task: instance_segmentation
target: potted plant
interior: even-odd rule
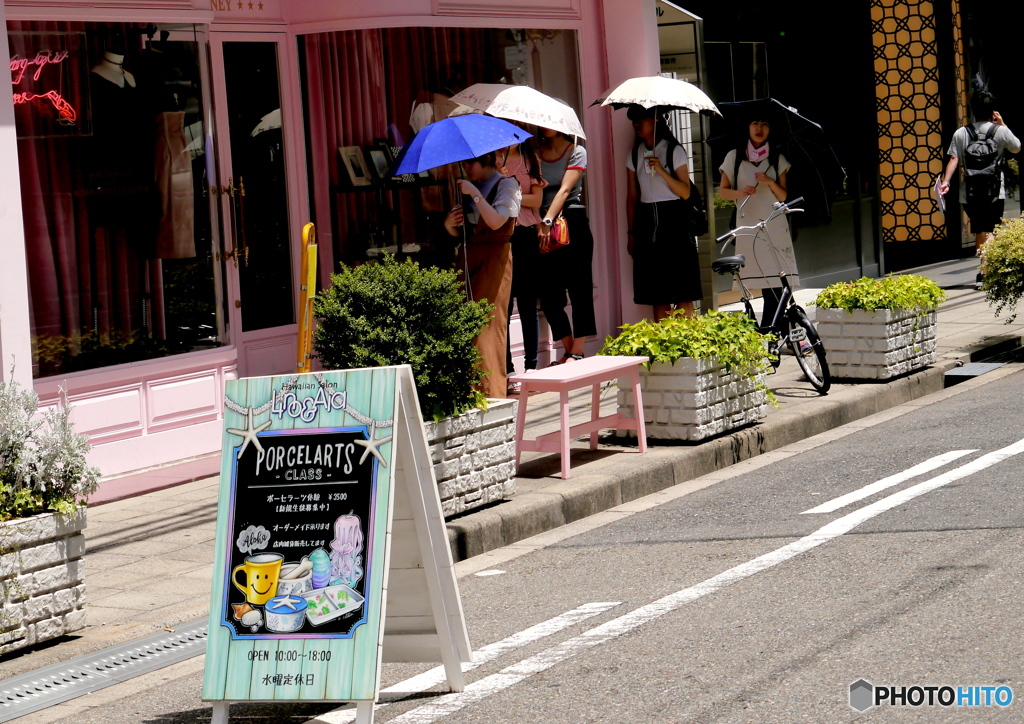
[[[412,368],[444,513],[449,516],[506,497],[514,491],[515,457],[515,400],[486,400],[475,388],[483,374],[474,341],[494,308],[489,303],[469,301],[455,272],[422,266],[410,260],[400,262],[387,253],[380,262],[347,267],[332,276],[332,285],[318,293],[313,310],[319,322],[314,333],[314,351],[325,369],[343,369],[408,364]]]
[[[987,301],[996,307],[996,315],[1007,313],[1006,324],[1012,323],[1017,316],[1016,308],[1024,293],[1024,218],[1003,219],[1003,222],[995,227],[993,237],[983,248],[983,265],[985,273],[982,280],[982,289],[986,294]]]
[[[817,308],[816,326],[827,353],[830,369],[834,377],[860,379],[890,379],[932,364],[936,361],[936,310],[945,298],[945,292],[932,281],[924,277],[913,275],[900,275],[874,279],[865,277],[854,281],[833,284],[820,292],[814,303]]]
[[[61,404],[38,414],[38,398],[33,390],[22,390],[17,383],[0,381],[0,596],[0,654],[79,630],[85,626],[85,589],[81,560],[85,550],[83,530],[86,526],[84,498],[96,490],[101,473],[86,464],[86,454],[90,447],[87,436],[74,433],[66,397],[62,392]]]
[[[622,326],[619,336],[607,338],[600,354],[648,356],[649,360],[641,369],[641,385],[647,434],[649,438],[698,441],[756,421],[766,416],[769,402],[775,399],[763,380],[770,367],[766,355],[766,336],[757,331],[756,323],[744,315],[710,311],[700,317],[675,313],[657,323],[647,320]],[[620,412],[632,407],[632,390],[619,389]]]

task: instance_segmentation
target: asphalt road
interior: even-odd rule
[[[1024,721],[1024,665],[1019,624],[1023,617],[1024,509],[1020,489],[1024,466],[1024,441],[1024,373],[1014,364],[963,385],[542,536],[536,541],[462,563],[460,586],[471,637],[477,650],[590,603],[579,622],[504,653],[467,674],[467,692],[445,696],[438,687],[377,709],[377,722],[846,722],[866,717],[937,721]],[[210,708],[199,700],[202,657],[24,718],[18,722],[174,724],[209,720]],[[1008,686],[1021,700],[1004,707],[879,707],[860,714],[848,706],[849,684],[862,678],[880,686]],[[352,718],[328,705],[232,705],[231,721],[338,723]],[[940,456],[933,468],[829,512],[804,512]],[[383,686],[396,685],[430,667],[386,665]]]

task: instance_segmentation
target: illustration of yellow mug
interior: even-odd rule
[[[258,605],[264,604],[276,595],[280,571],[284,556],[278,553],[262,553],[246,557],[244,564],[236,567],[232,574],[232,581],[237,588],[245,594],[247,603]],[[237,580],[237,573],[244,570],[246,578],[246,585],[242,586]]]

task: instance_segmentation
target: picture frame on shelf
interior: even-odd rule
[[[390,154],[390,148],[386,145],[376,144],[366,147],[366,156],[369,160],[371,169],[378,180],[384,183],[391,181],[390,170],[393,160]]]
[[[338,148],[342,162],[352,186],[357,187],[368,186],[372,184],[373,177],[367,165],[362,149],[358,146],[343,146]]]

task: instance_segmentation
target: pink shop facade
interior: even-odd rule
[[[660,71],[656,0],[555,0],[511,5],[490,0],[387,0],[381,3],[206,0],[5,1],[0,13],[13,71],[0,104],[0,376],[35,388],[44,404],[55,404],[63,387],[75,408],[75,425],[93,439],[92,462],[103,470],[102,500],[217,472],[224,382],[237,377],[287,373],[295,369],[297,286],[303,224],[317,223],[320,286],[341,263],[364,263],[387,249],[431,263],[444,263],[446,250],[435,238],[439,212],[450,203],[443,178],[415,177],[383,182],[379,171],[421,124],[447,115],[449,94],[475,82],[528,83],[575,106],[586,128],[589,159],[586,203],[595,238],[594,294],[601,336],[636,316],[625,250],[624,163],[633,133],[624,116],[588,104],[615,81]],[[542,340],[542,363],[552,347]],[[513,328],[513,352],[522,338]]]

